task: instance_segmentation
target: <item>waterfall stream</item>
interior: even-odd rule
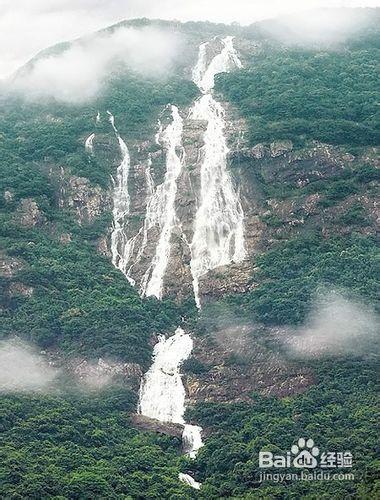
[[[186,394],[180,371],[181,364],[189,357],[193,348],[193,341],[190,335],[184,332],[182,328],[178,327],[173,335],[168,338],[161,336],[153,349],[153,363],[145,375],[141,384],[138,411],[143,415],[165,422],[170,422],[184,425],[183,436],[183,443],[185,451],[190,457],[195,458],[197,452],[203,445],[201,434],[201,427],[194,425],[186,424],[184,418]],[[191,476],[182,473],[179,477],[196,488],[200,486]]]
[[[199,285],[199,278],[214,268],[243,260],[245,256],[244,241],[243,211],[238,194],[234,188],[232,180],[227,168],[227,155],[229,151],[224,131],[225,127],[225,112],[221,104],[215,100],[212,94],[215,75],[222,72],[226,72],[235,67],[241,67],[241,63],[233,46],[233,37],[227,37],[222,40],[223,48],[207,65],[207,49],[209,41],[200,46],[197,64],[193,70],[193,80],[198,86],[204,95],[196,101],[190,112],[190,118],[197,120],[206,120],[207,128],[204,137],[203,156],[201,168],[201,188],[200,199],[194,225],[194,233],[191,245],[191,270],[193,278],[193,286],[196,303],[200,308]]]
[[[95,137],[95,133],[92,133],[90,136],[89,135],[85,141],[85,149],[88,154],[93,154],[93,142]]]
[[[160,234],[156,249],[155,254],[142,280],[140,291],[141,295],[152,296],[162,299],[163,278],[169,261],[170,253],[170,243],[172,232],[176,222],[175,202],[177,191],[177,180],[181,172],[183,163],[183,148],[182,143],[183,121],[176,106],[171,106],[172,122],[162,131],[156,136],[156,140],[163,148],[166,152],[166,171],[164,180],[151,195],[147,204],[146,215],[144,225],[144,237],[146,237],[148,230],[156,224],[160,227]]]
[[[206,130],[203,137],[202,157],[200,171],[200,190],[192,240],[189,244],[191,256],[190,265],[196,304],[200,308],[199,278],[214,268],[243,260],[245,256],[244,239],[243,212],[239,197],[227,168],[227,156],[229,151],[225,134],[225,109],[213,96],[214,79],[216,74],[240,67],[241,63],[233,46],[233,37],[226,37],[221,40],[222,50],[209,60],[209,42],[201,44],[196,65],[193,70],[193,79],[202,93],[190,110],[189,119],[206,122]],[[131,284],[135,285],[132,273],[134,266],[141,261],[148,243],[149,231],[158,228],[158,239],[152,259],[140,281],[140,295],[162,298],[164,277],[169,262],[173,229],[178,223],[176,213],[177,182],[181,174],[184,162],[183,133],[183,120],[176,106],[171,105],[171,122],[164,128],[161,123],[155,139],[165,152],[166,158],[165,162],[166,170],[163,182],[155,187],[151,173],[152,159],[150,154],[145,169],[146,195],[146,213],[143,225],[133,237],[127,238],[126,228],[130,211],[130,198],[128,188],[130,161],[128,148],[118,132],[113,115],[107,112],[121,151],[122,161],[117,169],[114,186],[113,228],[111,238],[112,263],[124,273]],[[154,348],[152,365],[143,377],[140,389],[138,411],[142,415],[164,422],[182,424],[183,428],[182,438],[184,451],[194,459],[202,445],[202,427],[187,424],[184,419],[186,393],[180,370],[182,364],[191,354],[194,345],[191,336],[179,327],[171,337],[161,336]],[[179,479],[194,488],[199,489],[201,485],[188,474],[180,473]],[[86,140],[86,150],[92,154],[93,135]],[[138,241],[139,247],[135,254],[135,247]]]
[[[122,160],[116,171],[116,176],[113,180],[114,185],[113,204],[113,226],[111,236],[111,243],[112,261],[115,267],[119,269],[126,275],[127,266],[133,249],[131,241],[126,237],[126,226],[128,222],[127,217],[130,210],[130,199],[128,187],[128,182],[130,167],[130,157],[128,147],[121,137],[115,124],[114,116],[108,111],[107,111],[111,125],[119,144]]]

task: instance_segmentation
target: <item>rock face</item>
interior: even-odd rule
[[[43,224],[46,220],[46,218],[40,210],[36,202],[31,198],[27,198],[21,200],[15,216],[19,224],[25,227],[30,227],[39,226]]]
[[[18,282],[12,282],[9,287],[9,293],[11,297],[18,295],[21,295],[26,297],[30,297],[33,295],[34,289],[33,287],[25,285],[25,284]]]
[[[11,202],[14,198],[14,194],[13,192],[9,190],[5,190],[4,193],[4,200],[7,202]]]
[[[72,210],[79,224],[88,223],[92,222],[104,212],[111,209],[111,202],[109,192],[105,191],[99,186],[92,185],[88,179],[75,176],[70,176],[67,181],[63,180],[59,204],[61,208],[68,208]]]
[[[170,254],[163,282],[163,297],[168,296],[179,302],[193,296],[193,285],[190,267],[191,255],[190,246],[194,232],[194,220],[199,203],[200,181],[200,173],[207,122],[189,118],[189,109],[181,109],[180,114],[183,121],[182,151],[176,151],[183,161],[181,173],[178,177],[175,204],[176,223],[171,231]],[[161,229],[158,221],[145,232],[144,222],[150,190],[155,190],[164,181],[166,152],[162,139],[154,143],[153,133],[151,138],[137,143],[128,143],[131,161],[128,179],[130,202],[129,212],[125,226],[125,238],[131,242],[131,252],[127,269],[132,266],[129,276],[135,281],[135,286],[139,290],[146,276],[146,272],[155,255]],[[247,260],[238,265],[225,266],[214,270],[200,279],[201,295],[207,300],[225,293],[241,292],[246,290],[251,267],[250,258],[260,250],[260,241],[263,225],[259,218],[260,208],[249,184],[241,180],[239,168],[233,171],[228,166],[236,189],[240,194],[244,213],[245,241],[247,253]],[[247,127],[244,121],[227,103],[222,103],[226,113],[226,133],[231,159],[239,148],[245,147],[243,137]],[[110,245],[102,238],[98,244],[98,251],[108,257]],[[169,125],[172,119],[167,110],[161,118],[163,130]],[[95,141],[95,154],[105,155],[105,151],[101,152],[102,143]],[[144,243],[146,237],[144,251],[140,251]]]
[[[129,418],[132,426],[145,431],[157,432],[158,433],[163,434],[181,439],[184,427],[184,426],[180,424],[170,423],[164,423],[154,419],[138,414],[131,414]]]
[[[108,385],[117,377],[119,377],[128,385],[136,389],[138,387],[142,372],[140,365],[136,363],[122,363],[110,361],[106,361],[101,358],[99,358],[97,362],[85,360],[79,360],[71,359],[69,362],[69,370],[73,372],[77,378],[89,388],[98,389]]]
[[[4,277],[5,278],[10,278],[16,274],[23,267],[23,263],[21,260],[11,256],[7,256],[3,254],[0,253],[0,276]]]
[[[277,157],[289,152],[293,149],[293,145],[291,141],[275,141],[270,144],[270,152],[272,157]]]
[[[72,235],[69,233],[63,233],[59,236],[59,240],[61,244],[65,245],[69,244],[72,240]]]
[[[314,382],[312,372],[295,364],[281,353],[282,342],[287,334],[285,330],[278,330],[246,325],[235,325],[218,329],[205,338],[196,338],[194,356],[203,368],[196,374],[188,374],[186,378],[190,404],[201,401],[210,402],[228,402],[251,401],[253,391],[265,395],[275,395],[281,397],[297,394],[302,392]]]

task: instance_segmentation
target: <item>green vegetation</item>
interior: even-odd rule
[[[216,88],[223,93],[226,98],[234,103],[248,120],[250,128],[250,140],[252,144],[283,139],[290,139],[300,146],[311,140],[316,140],[332,144],[348,144],[353,147],[379,144],[377,104],[379,98],[376,63],[377,49],[371,48],[367,50],[330,52],[307,51],[300,49],[282,49],[258,54],[247,69],[218,76]]]
[[[63,397],[58,395],[42,396],[5,396],[1,397],[0,478],[0,498],[67,498],[74,499],[135,498],[162,498],[185,499],[192,498],[192,492],[178,480],[180,443],[178,439],[134,430],[129,424],[127,412],[133,409],[136,398],[124,389],[103,392],[99,395],[74,395]]]
[[[325,239],[317,235],[306,235],[281,244],[256,259],[259,270],[254,276],[254,280],[260,285],[252,291],[243,295],[237,295],[226,298],[222,301],[241,316],[271,325],[280,324],[298,324],[303,322],[310,309],[314,297],[318,290],[333,289],[342,289],[373,303],[377,296],[377,277],[379,273],[378,248],[374,240],[359,236],[354,236],[347,238],[333,238]],[[212,314],[205,309],[206,316]],[[214,306],[209,305],[211,311]]]
[[[86,354],[90,356],[99,356],[112,355],[125,360],[145,363],[149,362],[151,351],[148,340],[153,332],[165,332],[175,327],[179,320],[179,310],[171,302],[159,303],[156,299],[142,300],[120,272],[115,270],[109,260],[99,255],[94,246],[77,238],[68,245],[63,245],[43,234],[42,230],[23,230],[10,225],[4,227],[7,236],[5,242],[9,255],[19,258],[26,264],[15,279],[35,289],[31,298],[16,296],[7,303],[8,309],[6,325],[3,334],[16,334],[25,339],[35,342],[43,347],[56,347],[73,354]]]
[[[376,451],[377,442],[376,423],[378,416],[374,411],[376,407],[377,391],[373,376],[375,363],[358,359],[310,362],[318,378],[317,384],[301,395],[280,399],[252,395],[252,402],[231,405],[219,404],[200,404],[190,412],[192,419],[213,430],[212,434],[207,440],[207,446],[201,450],[193,468],[203,483],[200,498],[305,499],[330,498],[341,500],[348,498],[373,498],[377,495],[374,480],[377,472]],[[353,456],[353,468],[333,469],[333,472],[354,473],[355,480],[308,481],[260,482],[259,451],[264,450],[277,454],[285,454],[300,437],[312,438],[321,451],[350,451]],[[274,472],[292,473],[295,469],[274,469]]]
[[[93,182],[105,186],[109,184],[109,177],[113,172],[109,171],[107,162],[102,162],[94,158],[88,158],[84,151],[84,139],[95,130],[95,116],[99,110],[102,115],[102,121],[97,127],[98,133],[111,133],[112,129],[107,119],[106,111],[110,110],[115,117],[117,127],[127,144],[134,139],[154,135],[154,128],[159,114],[169,102],[181,106],[189,104],[197,94],[198,90],[192,82],[174,76],[167,80],[149,80],[130,74],[110,77],[104,91],[98,99],[90,104],[74,105],[59,103],[51,99],[37,102],[27,102],[22,99],[0,95],[0,135],[1,169],[3,175],[3,168],[9,171],[11,176],[15,169],[26,169],[29,173],[39,167],[35,163],[48,170],[53,164],[56,171],[60,167],[70,167],[70,171],[74,174],[87,177]]]
[[[28,103],[18,99],[6,100],[0,97],[0,161],[1,183],[12,195],[7,199],[0,195],[1,246],[6,248],[6,256],[23,264],[12,277],[1,277],[2,337],[16,335],[43,348],[85,358],[111,357],[148,366],[152,350],[149,340],[152,334],[173,331],[184,316],[197,333],[207,335],[206,316],[219,321],[218,308],[225,306],[234,322],[237,318],[269,325],[302,324],[318,290],[342,289],[371,303],[376,299],[378,264],[375,240],[354,233],[368,222],[366,208],[356,201],[340,214],[338,224],[351,225],[353,236],[322,238],[318,222],[255,258],[259,269],[251,279],[258,285],[248,293],[222,298],[215,304],[207,304],[198,320],[192,299],[179,306],[168,300],[141,299],[122,274],[114,269],[109,258],[99,255],[96,246],[110,225],[110,215],[103,215],[92,223],[79,225],[68,210],[58,206],[61,171],[89,178],[92,184],[108,188],[112,162],[89,156],[84,151],[84,139],[96,129],[100,136],[115,141],[105,114],[108,109],[114,114],[118,129],[127,143],[153,135],[157,117],[168,102],[186,107],[199,92],[192,83],[172,74],[167,81],[149,80],[130,74],[127,79],[119,74],[111,77],[102,96],[90,105],[64,105],[53,101]],[[189,499],[250,498],[275,499],[374,498],[376,393],[373,374],[376,356],[362,359],[343,357],[307,363],[316,375],[316,384],[301,395],[280,399],[253,395],[250,404],[201,404],[189,412],[189,418],[208,428],[207,441],[195,462],[181,456],[179,439],[133,430],[127,415],[136,408],[137,394],[122,386],[89,395],[64,388],[49,395],[1,395],[0,498],[102,499],[107,498]],[[256,55],[250,68],[217,77],[217,89],[240,109],[249,122],[251,144],[289,138],[298,146],[305,146],[312,140],[344,145],[346,149],[358,149],[378,143],[376,124],[377,76],[375,71],[376,37],[371,34],[370,45],[359,34],[350,49],[333,52],[308,51],[263,44],[266,51]],[[322,450],[353,452],[355,481],[258,483],[258,452],[263,448],[285,453],[299,437],[311,437]],[[350,165],[337,174],[311,178],[309,184],[298,189],[284,179],[266,180],[264,173],[255,172],[264,197],[277,199],[321,193],[319,209],[332,207],[353,194],[372,193],[379,173],[370,164]],[[37,202],[45,223],[32,227],[21,226],[17,210],[25,197]],[[189,22],[183,30],[195,36],[224,33],[225,27]],[[193,469],[196,479],[205,483],[199,493],[178,482],[178,471]],[[211,368],[192,357],[182,366],[185,373],[203,375]],[[246,358],[232,353],[225,363],[245,371]],[[13,282],[33,288],[31,297],[8,291]],[[282,228],[282,219],[270,212],[264,220],[273,229]],[[70,233],[71,242],[62,243],[59,236]],[[98,109],[103,117],[100,124],[94,124]],[[138,20],[133,25],[146,25],[148,20]],[[234,27],[232,32],[245,32],[244,28]]]
[[[118,129],[127,142],[153,136],[157,117],[169,101],[183,107],[195,97],[197,89],[193,83],[172,75],[166,80],[150,80],[132,74],[116,73],[108,79],[103,93],[92,104],[74,105],[64,104],[51,100],[28,102],[20,98],[1,96],[2,106],[0,113],[0,163],[1,185],[11,193],[12,199],[5,200],[2,192],[0,199],[1,219],[1,246],[7,249],[8,257],[19,259],[24,266],[13,278],[2,278],[1,286],[4,290],[14,280],[34,289],[30,298],[17,294],[10,298],[5,293],[2,297],[5,319],[1,336],[16,335],[36,343],[44,348],[59,348],[70,354],[83,354],[96,357],[110,355],[129,361],[147,363],[152,355],[148,340],[152,333],[170,331],[178,322],[182,311],[169,301],[161,303],[154,299],[142,300],[120,272],[114,269],[109,259],[100,256],[96,249],[97,240],[106,233],[111,224],[110,215],[101,217],[92,224],[79,225],[68,211],[58,206],[58,194],[62,187],[61,171],[85,177],[104,188],[109,187],[112,162],[90,156],[84,152],[84,139],[96,129],[100,135],[105,134],[115,140],[106,112],[109,108],[114,115]],[[21,200],[30,197],[37,203],[45,222],[42,226],[30,227],[21,226],[15,213]],[[67,245],[60,243],[59,235],[70,232],[72,241]],[[94,124],[98,109],[103,114],[100,124]]]

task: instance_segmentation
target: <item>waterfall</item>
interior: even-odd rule
[[[186,484],[194,488],[195,489],[200,489],[201,483],[200,483],[196,481],[188,474],[183,473],[179,473],[179,479]]]
[[[93,141],[95,137],[95,135],[93,132],[85,141],[85,149],[88,154],[93,154]]]
[[[182,170],[183,154],[182,139],[183,125],[183,121],[176,106],[171,106],[172,121],[162,132],[162,129],[156,137],[156,141],[166,150],[166,171],[163,183],[159,185],[148,200],[144,225],[144,245],[146,245],[146,239],[148,230],[156,225],[160,227],[160,234],[155,253],[150,265],[146,271],[141,283],[140,295],[155,296],[160,300],[162,296],[163,280],[170,256],[170,242],[173,229],[176,223],[175,201],[177,192],[177,180]]]
[[[233,46],[233,37],[228,36],[222,40],[223,48],[207,65],[207,49],[209,42],[202,44],[199,49],[198,60],[193,70],[193,79],[203,94],[195,103],[190,112],[190,118],[194,120],[204,120],[208,124],[204,136],[203,156],[200,175],[201,187],[199,205],[196,213],[194,225],[194,232],[190,247],[191,251],[191,261],[190,265],[193,279],[193,286],[196,303],[200,308],[199,285],[199,278],[214,268],[243,260],[246,255],[244,245],[244,227],[243,222],[244,216],[238,193],[234,188],[232,180],[227,168],[227,156],[229,151],[225,135],[225,112],[221,104],[215,100],[212,94],[215,75],[222,72],[226,72],[235,67],[241,67],[241,63]]]
[[[153,349],[153,362],[143,379],[140,389],[138,412],[145,416],[165,422],[178,423],[184,425],[183,438],[184,447],[189,456],[194,458],[197,452],[203,445],[201,434],[202,429],[198,426],[186,424],[184,418],[186,394],[180,371],[181,364],[189,357],[193,348],[193,342],[191,336],[178,326],[173,336],[166,338],[162,335]],[[187,474],[182,474],[179,479],[195,482],[191,485],[196,488],[201,486]]]
[[[178,327],[173,335],[167,339],[162,335],[153,349],[153,363],[145,376],[140,392],[139,412],[144,415],[165,422],[170,422],[184,424],[183,416],[185,408],[185,391],[179,369],[182,362],[188,358],[193,348],[193,342],[190,336]]]
[[[190,264],[196,303],[200,308],[199,278],[214,268],[243,260],[245,256],[244,242],[243,209],[227,168],[228,148],[225,133],[225,112],[222,105],[214,99],[212,91],[216,74],[228,71],[235,67],[241,67],[241,63],[233,46],[233,36],[222,39],[222,50],[208,62],[208,41],[199,47],[198,60],[193,70],[193,80],[202,92],[202,96],[194,103],[190,111],[190,119],[205,121],[207,125],[204,135],[200,173],[200,188],[199,201],[194,223],[194,233],[190,243],[191,259]],[[114,187],[113,229],[111,239],[113,264],[124,273],[131,284],[135,284],[132,274],[133,268],[142,258],[148,243],[149,231],[158,227],[159,233],[154,255],[140,282],[140,295],[162,297],[163,282],[170,256],[173,229],[178,224],[175,204],[177,193],[177,182],[182,171],[184,158],[184,149],[182,144],[183,121],[176,106],[171,105],[171,122],[164,128],[160,122],[155,141],[165,151],[166,169],[163,182],[155,187],[151,173],[152,159],[150,154],[145,170],[146,194],[146,213],[144,223],[136,235],[128,239],[125,232],[126,223],[125,219],[130,210],[128,183],[130,164],[129,152],[116,127],[113,115],[109,112],[109,119],[119,143],[122,161],[117,170]],[[152,365],[143,377],[140,388],[138,410],[140,414],[163,422],[183,424],[182,438],[184,450],[191,458],[195,458],[197,451],[203,446],[201,426],[187,424],[184,419],[186,393],[180,370],[182,364],[191,354],[194,345],[191,336],[179,327],[171,337],[160,336],[154,348]],[[201,485],[188,474],[180,473],[178,479],[198,490]],[[135,247],[138,241],[139,247],[135,256]]]
[[[116,176],[113,180],[114,187],[113,202],[113,226],[111,236],[111,248],[113,265],[126,274],[127,265],[129,261],[133,248],[132,242],[127,238],[125,230],[128,221],[126,219],[130,210],[130,198],[128,188],[128,181],[130,166],[130,158],[129,151],[127,146],[121,137],[115,124],[114,116],[108,111],[107,111],[111,125],[119,144],[122,160],[116,171]]]

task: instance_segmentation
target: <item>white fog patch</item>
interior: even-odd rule
[[[27,344],[15,339],[0,342],[0,392],[23,392],[47,390],[58,374],[58,370],[54,369],[36,350]]]
[[[304,325],[296,330],[292,336],[285,342],[286,347],[294,354],[301,357],[315,357],[321,355],[362,354],[370,352],[376,353],[376,344],[379,332],[379,317],[370,307],[360,302],[349,299],[338,293],[331,292],[316,299],[314,306]]]
[[[72,103],[78,103],[88,101],[96,97],[101,90],[109,75],[110,70],[113,64],[124,63],[133,70],[146,76],[162,76],[168,71],[179,53],[180,41],[177,35],[154,28],[148,27],[140,29],[130,28],[120,28],[112,33],[106,33],[75,42],[66,50],[59,54],[42,57],[33,62],[31,68],[23,68],[16,75],[12,82],[12,89],[23,92],[28,98],[52,97],[60,101]]]
[[[262,27],[264,32],[281,41],[288,43],[300,44],[304,46],[310,44],[316,44],[332,45],[344,42],[347,38],[360,30],[365,28],[368,23],[368,18],[366,12],[348,9],[338,8],[331,8],[329,9],[301,10],[295,11],[288,15],[271,20],[269,23],[263,23]]]

